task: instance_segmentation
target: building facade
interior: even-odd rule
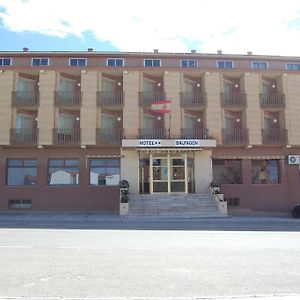
[[[288,213],[299,200],[300,190],[299,161],[300,149],[300,57],[259,56],[251,53],[244,55],[207,54],[195,53],[161,53],[156,50],[152,53],[96,52],[91,49],[85,52],[33,52],[25,48],[20,52],[0,52],[0,211],[10,211],[23,209],[38,211],[90,211],[119,212],[119,179],[129,180],[131,194],[199,194],[207,192],[209,184],[213,181],[219,184],[228,204],[229,213]],[[171,100],[171,112],[158,114],[151,111],[151,104],[161,100]]]

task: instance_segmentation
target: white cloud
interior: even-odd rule
[[[256,54],[300,55],[300,25],[300,4],[298,0],[275,1],[267,0],[254,0],[250,1],[232,0],[191,0],[187,1],[165,0],[154,0],[150,1],[136,0],[116,0],[112,1],[88,0],[77,2],[65,0],[0,0],[0,4],[5,10],[0,13],[3,26],[9,30],[18,32],[29,31],[60,37],[72,34],[81,37],[85,31],[91,31],[98,40],[108,41],[118,49],[124,51],[152,51],[155,47],[161,51],[179,52],[188,51],[191,46],[201,52],[215,53],[217,49],[222,49],[224,53],[245,53],[250,49]]]

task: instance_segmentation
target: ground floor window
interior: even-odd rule
[[[7,185],[10,186],[31,186],[36,185],[37,177],[37,160],[35,159],[8,159],[7,162]]]
[[[240,160],[235,160],[217,159],[213,159],[213,181],[218,184],[242,184],[242,161]]]
[[[280,167],[279,160],[252,160],[252,183],[255,184],[275,184],[280,183]]]
[[[79,163],[78,159],[49,159],[48,164],[48,184],[51,185],[78,185],[79,183]]]
[[[89,161],[90,175],[90,185],[119,185],[120,177],[120,159],[90,159]]]

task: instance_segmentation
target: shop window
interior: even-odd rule
[[[7,185],[10,186],[31,186],[36,185],[37,179],[37,160],[35,159],[8,159],[7,164]]]
[[[90,185],[108,185],[115,186],[119,185],[120,177],[120,160],[118,159],[90,159],[89,163],[90,173]]]
[[[241,160],[232,160],[214,159],[213,162],[213,181],[218,184],[242,184],[242,164]]]
[[[280,183],[280,171],[279,160],[252,160],[252,183],[255,184],[276,184]]]
[[[57,186],[64,185],[62,186],[69,185],[78,185],[79,183],[79,163],[78,159],[49,159],[48,168],[48,184],[51,185],[59,185]]]

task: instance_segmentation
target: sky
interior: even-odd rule
[[[82,1],[60,0],[0,0],[0,51],[22,50],[23,46],[38,51],[67,50],[84,51],[91,47],[96,51],[151,51],[156,48],[161,52],[189,52],[194,49],[201,53],[216,53],[219,49],[228,54],[246,54],[249,50],[256,54],[300,56],[300,0],[225,0],[190,0],[186,1],[172,0],[86,0]]]

